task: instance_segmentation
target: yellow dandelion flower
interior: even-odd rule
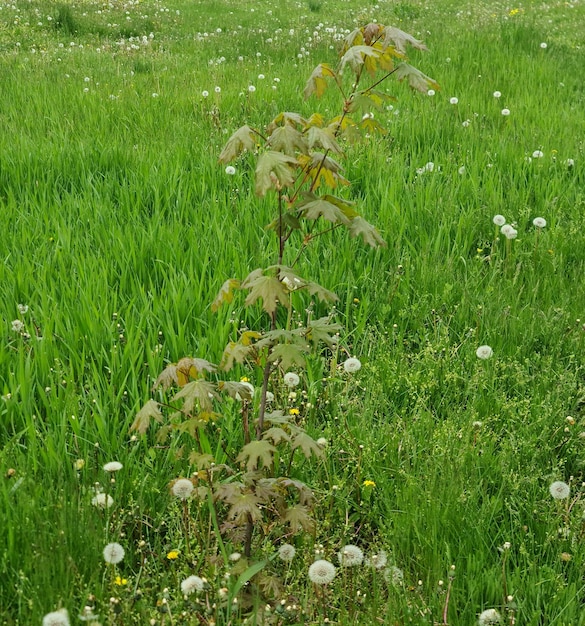
[[[291,408],[290,410],[289,408],[289,414],[292,415],[299,415],[299,409],[295,408]]]
[[[240,378],[240,382],[249,382],[249,378],[244,376]]]
[[[119,576],[116,576],[114,583],[119,586],[122,586],[127,585],[128,581],[126,578],[123,578]]]
[[[354,298],[353,300],[354,304],[359,304],[360,302],[359,298]]]
[[[363,485],[365,487],[376,487],[376,483],[374,481],[370,480],[364,480]]]
[[[179,551],[177,550],[172,550],[169,552],[168,553],[166,558],[170,560],[174,560],[178,558],[179,554]]]

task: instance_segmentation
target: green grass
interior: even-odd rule
[[[327,376],[328,361],[312,360],[302,384],[312,408],[300,404],[308,433],[330,441],[323,461],[295,457],[291,473],[315,488],[317,532],[293,539],[299,553],[289,569],[274,559],[267,567],[283,587],[264,596],[274,618],[255,607],[256,623],[319,623],[321,605],[336,623],[440,624],[453,565],[448,624],[473,624],[484,608],[501,608],[505,591],[515,597],[517,622],[533,626],[583,625],[583,480],[585,296],[581,287],[585,266],[584,87],[581,76],[584,6],[577,2],[540,4],[526,1],[514,8],[490,2],[361,2],[183,3],[172,6],[149,0],[136,5],[38,2],[0,4],[0,100],[3,106],[0,139],[0,342],[0,624],[38,624],[46,613],[66,606],[75,624],[85,605],[94,606],[102,624],[199,624],[178,586],[188,574],[206,575],[217,624],[242,623],[246,609],[223,604],[216,594],[247,569],[244,561],[213,567],[202,550],[206,540],[218,550],[202,506],[191,510],[196,535],[188,547],[182,509],[169,495],[168,482],[192,472],[186,434],[162,443],[152,435],[132,437],[128,430],[162,368],[188,354],[217,362],[242,323],[254,328],[261,315],[233,305],[213,314],[209,306],[223,282],[273,262],[272,202],[253,195],[253,159],[240,159],[235,177],[227,176],[216,160],[228,136],[245,122],[261,127],[280,111],[336,113],[334,97],[302,101],[303,85],[318,61],[335,63],[336,33],[375,18],[423,38],[431,51],[412,55],[412,63],[439,82],[442,89],[430,98],[390,82],[394,110],[377,112],[389,135],[348,147],[344,174],[352,184],[344,193],[387,239],[388,248],[372,250],[338,232],[308,248],[298,270],[340,295],[337,318],[344,326],[340,343],[364,365],[355,377]],[[345,542],[387,551],[392,564],[404,571],[404,585],[393,586],[367,569],[339,574],[324,598],[307,583],[306,572],[315,555],[333,560]],[[230,404],[210,437],[217,463],[233,459],[243,442],[237,406]],[[493,216],[499,212],[517,225],[518,239],[494,243]],[[115,572],[105,567],[101,552],[108,541],[121,541],[128,555]],[[555,479],[572,484],[571,510],[551,499],[548,486]],[[96,481],[112,493],[116,505],[106,513],[90,505]],[[113,458],[125,464],[112,485],[100,467]],[[494,348],[494,358],[481,362],[474,351],[484,343]],[[271,539],[256,547],[259,559],[275,552]],[[260,387],[261,379],[243,367],[238,372]],[[541,233],[531,223],[538,215],[548,220]],[[10,329],[19,318],[27,336]],[[181,551],[177,561],[166,558],[173,548]],[[226,540],[228,553],[242,549]],[[432,161],[434,170],[416,173]]]

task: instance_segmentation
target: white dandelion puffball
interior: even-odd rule
[[[540,217],[536,217],[533,221],[533,225],[538,228],[542,228],[546,227],[547,223],[545,219],[545,218]]]
[[[493,217],[493,223],[498,226],[504,226],[506,222],[505,216],[498,214]]]
[[[388,557],[387,559],[387,553],[383,550],[378,553],[371,555],[367,560],[367,564],[371,567],[375,569],[382,569],[387,566]]]
[[[107,463],[103,466],[103,470],[110,473],[116,472],[120,471],[123,467],[122,463],[116,461],[112,461]]]
[[[449,103],[450,101],[450,104],[454,105],[458,104],[458,98],[456,97],[451,97]]]
[[[535,150],[532,154],[532,158],[542,158],[544,155],[543,151],[539,150]]]
[[[106,563],[112,564],[116,564],[120,563],[123,559],[125,555],[125,550],[118,542],[113,542],[106,545],[103,551],[103,556]]]
[[[435,94],[436,93],[435,90],[431,89],[430,88],[427,92],[427,94],[429,97],[433,97]]]
[[[296,373],[292,372],[288,372],[284,375],[283,379],[284,383],[289,387],[294,387],[298,386],[300,382],[300,378],[299,377]]]
[[[103,493],[99,493],[94,497],[92,499],[92,505],[97,507],[106,509],[111,507],[114,502],[113,498],[108,494]]]
[[[67,610],[65,609],[60,609],[60,610],[53,612],[47,614],[43,617],[42,626],[70,626],[70,622]]]
[[[253,85],[249,85],[248,90],[248,92],[252,93],[256,91],[256,87]]]
[[[245,396],[247,395],[242,396],[240,393],[235,393],[235,397],[238,401],[242,401],[246,399],[253,398],[254,394],[254,386],[250,383],[246,381],[241,381],[240,384],[246,388],[248,390],[249,394],[249,398]]]
[[[542,49],[546,49],[548,47],[546,42],[542,42],[540,45],[541,50]]]
[[[336,574],[336,568],[332,563],[326,560],[317,560],[309,567],[308,574],[309,579],[315,584],[324,585],[329,584],[334,578]]]
[[[296,553],[295,547],[290,544],[286,543],[281,545],[278,551],[279,557],[282,561],[289,562],[293,560]]]
[[[172,485],[171,490],[173,495],[180,499],[185,500],[189,498],[192,494],[194,490],[194,486],[190,479],[182,478],[178,478]]]
[[[385,570],[384,575],[388,583],[398,587],[402,585],[404,581],[404,573],[401,569],[396,566],[392,566]]]
[[[234,166],[228,165],[225,169],[225,173],[230,176],[235,175],[236,171],[236,169]]]
[[[203,90],[202,93],[202,97],[207,98],[209,96],[209,92],[207,90]]]
[[[501,617],[499,613],[496,609],[487,609],[480,614],[478,618],[478,622],[479,626],[484,626],[500,624],[501,622]]]
[[[274,393],[270,391],[266,391],[266,403],[273,403],[275,399]]]
[[[501,228],[501,232],[506,236],[509,231],[514,230],[513,226],[512,226],[509,224],[503,224]]]
[[[344,370],[348,373],[355,373],[361,369],[361,362],[356,358],[352,357],[347,359],[343,364]]]
[[[204,580],[196,575],[191,575],[182,581],[180,586],[182,591],[183,595],[187,596],[195,592],[203,591],[204,587]]]
[[[488,345],[482,345],[482,346],[477,347],[476,354],[479,359],[486,360],[492,357],[493,356],[493,352],[492,348]]]
[[[338,559],[341,566],[345,567],[349,567],[358,566],[362,564],[364,556],[362,550],[358,547],[352,544],[348,544],[341,549],[338,554]]]
[[[14,332],[20,333],[24,328],[24,323],[20,320],[13,320],[11,324],[11,330]]]
[[[571,168],[574,167],[574,159],[569,158],[569,159],[566,160],[566,163],[567,167]]]
[[[508,229],[505,234],[506,238],[511,240],[516,238],[518,234],[518,231],[512,227],[513,228]]]
[[[568,484],[562,481],[555,481],[550,485],[549,489],[551,496],[555,499],[560,500],[567,499],[570,494],[570,488]]]
[[[500,91],[494,91],[493,93],[493,97],[497,99],[498,98],[500,98],[502,94],[501,93]]]
[[[505,108],[501,110],[501,115],[506,117],[510,115],[510,110],[506,108]]]

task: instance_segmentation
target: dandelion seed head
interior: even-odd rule
[[[97,506],[95,507],[106,509],[111,507],[114,503],[113,497],[108,494],[103,493],[99,493],[91,499],[92,505]]]
[[[182,581],[180,586],[183,594],[187,596],[195,592],[202,591],[204,588],[204,580],[198,576],[192,575]]]
[[[357,546],[350,544],[348,544],[341,549],[338,554],[338,559],[341,566],[346,567],[350,567],[357,566],[362,564],[364,558],[363,551]]]
[[[458,104],[458,98],[456,97],[451,97],[449,101],[450,103],[450,104],[454,105]]]
[[[480,614],[478,618],[478,622],[479,626],[489,626],[499,624],[501,623],[501,617],[499,613],[496,609],[487,609]]]
[[[548,46],[546,42],[542,42],[540,45],[541,50],[542,49],[546,49]]]
[[[430,88],[427,92],[427,94],[429,97],[433,97],[435,94],[436,93],[435,90],[431,89]]]
[[[506,221],[505,217],[502,215],[498,214],[493,217],[493,223],[498,226],[502,226],[505,225]]]
[[[25,315],[28,312],[29,308],[28,306],[20,303],[16,305],[18,310],[21,315]]]
[[[70,626],[70,622],[67,610],[63,608],[57,611],[53,612],[47,614],[43,617],[42,626]]]
[[[386,567],[388,559],[387,554],[383,549],[379,553],[371,555],[367,560],[367,564],[371,567],[375,569],[382,569]]]
[[[103,470],[110,473],[117,472],[123,468],[123,464],[117,461],[112,461],[107,463],[103,466]]]
[[[570,488],[568,484],[562,481],[555,481],[550,485],[549,489],[551,496],[555,499],[560,500],[567,499],[570,494]]]
[[[493,97],[497,99],[501,97],[501,95],[502,95],[500,91],[494,91],[493,93]]]
[[[547,223],[545,218],[540,217],[536,217],[533,221],[533,225],[538,228],[542,228],[546,227]]]
[[[172,484],[171,489],[173,495],[180,499],[185,500],[189,498],[192,494],[194,490],[194,486],[190,479],[183,478],[179,478]]]
[[[284,384],[292,388],[298,386],[300,382],[300,378],[299,377],[296,373],[292,372],[287,372],[284,376],[283,378]]]
[[[14,332],[19,333],[23,331],[24,327],[24,323],[20,320],[16,320],[12,321],[11,326],[11,330]]]
[[[510,115],[510,110],[507,108],[503,108],[501,112],[501,115],[506,117]]]
[[[404,571],[396,566],[391,566],[385,570],[384,575],[388,583],[398,587],[402,585],[404,580]]]
[[[336,568],[330,561],[322,559],[316,561],[309,567],[308,574],[310,581],[316,584],[323,585],[329,584],[334,578],[336,574]]]
[[[493,355],[493,351],[491,347],[487,345],[483,345],[478,347],[476,351],[476,355],[479,359],[486,360],[492,357]]]
[[[343,365],[345,372],[350,373],[355,373],[361,369],[361,362],[356,357],[351,357],[346,360]]]
[[[544,155],[543,151],[539,150],[535,150],[532,154],[532,158],[542,158]]]
[[[288,562],[293,560],[296,553],[295,547],[290,544],[286,543],[281,545],[278,551],[279,558],[283,561]]]
[[[106,563],[111,564],[116,564],[120,563],[123,559],[125,555],[125,550],[118,542],[113,542],[106,545],[103,551],[103,556]]]
[[[235,175],[236,171],[236,169],[234,166],[228,165],[225,169],[225,173],[230,176]]]

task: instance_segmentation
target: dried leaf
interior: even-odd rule
[[[160,407],[159,403],[152,399],[150,399],[137,414],[130,428],[130,432],[136,431],[140,434],[144,434],[147,430],[150,424],[150,419],[153,419],[159,423],[162,423],[162,414],[159,407]]]
[[[233,290],[239,288],[241,282],[236,279],[230,278],[224,282],[218,294],[212,303],[211,308],[212,312],[216,312],[222,304],[227,303],[231,303],[234,297]]]
[[[384,28],[384,47],[393,46],[401,55],[406,55],[406,45],[408,44],[417,49],[425,51],[428,49],[427,48],[422,41],[416,39],[411,35],[395,27],[388,26]]]
[[[314,93],[319,97],[321,97],[325,91],[327,84],[326,78],[336,77],[336,75],[333,69],[328,64],[320,63],[313,71],[307,82],[303,93],[306,100]]]
[[[257,146],[257,133],[249,125],[244,125],[233,134],[228,140],[219,157],[219,161],[222,163],[228,163],[238,156],[245,150],[254,151]]]

